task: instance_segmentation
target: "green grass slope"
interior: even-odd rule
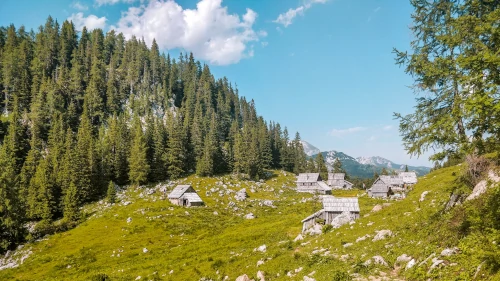
[[[295,177],[280,171],[263,183],[236,180],[230,176],[214,178],[189,177],[168,186],[169,191],[176,183],[191,183],[206,203],[206,207],[186,208],[171,205],[158,186],[128,189],[120,194],[121,202],[111,206],[101,202],[87,206],[84,211],[90,214],[89,218],[76,228],[24,246],[33,252],[19,267],[0,271],[0,280],[204,280],[233,280],[244,273],[254,279],[261,270],[268,280],[302,280],[306,274],[318,280],[345,280],[351,278],[362,280],[371,276],[388,280],[472,280],[499,280],[495,267],[496,247],[494,227],[480,228],[481,220],[470,214],[481,211],[479,206],[489,206],[482,199],[465,203],[449,212],[444,212],[444,207],[453,191],[463,187],[457,180],[461,167],[457,166],[436,171],[421,178],[407,198],[401,201],[386,201],[367,198],[362,191],[335,192],[336,196],[359,196],[362,217],[351,225],[346,225],[317,236],[305,236],[303,241],[292,241],[302,230],[301,220],[322,207],[310,194],[297,193],[293,190]],[[406,263],[397,263],[396,258],[403,254],[410,256],[417,262],[413,268],[405,270]],[[241,202],[234,200],[235,192],[245,187],[250,198]],[[393,235],[378,241],[372,241],[379,230],[390,230]],[[453,247],[459,248],[456,254],[444,257],[440,256],[442,250]],[[375,256],[383,257],[387,265],[366,262]],[[379,212],[371,212],[374,206],[389,202]],[[436,268],[431,269],[433,259],[443,260]],[[256,219],[248,220],[243,217],[252,211]],[[254,251],[260,245],[266,245],[266,252]],[[272,200],[275,207],[267,206],[265,200]],[[419,201],[424,190],[428,192],[424,200]]]

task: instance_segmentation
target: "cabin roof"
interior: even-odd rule
[[[197,193],[187,192],[189,193],[184,193],[182,197],[183,199],[187,199],[190,203],[202,203],[203,201]]]
[[[318,186],[322,188],[326,191],[327,190],[331,190],[331,186],[330,188],[325,182],[321,181],[319,181],[318,184]]]
[[[413,184],[417,183],[417,176],[416,172],[403,172],[399,173],[399,175],[402,179],[404,183],[409,184]]]
[[[351,197],[339,198],[332,196],[324,196],[323,199],[323,209],[327,212],[358,212],[359,214],[360,210],[359,205],[357,197]]]
[[[179,199],[190,187],[191,189],[191,185],[177,185],[168,196],[169,199]]]
[[[315,182],[319,181],[320,174],[318,173],[300,173],[297,178],[297,182]]]
[[[392,176],[382,175],[378,177],[386,184],[389,185],[403,185],[404,183],[402,177],[398,176]]]
[[[345,176],[345,173],[328,173],[328,179],[331,180],[344,180]]]
[[[373,193],[385,193],[389,192],[389,186],[387,184],[377,183],[378,184],[374,184],[369,190]]]
[[[317,212],[309,216],[301,221],[302,223],[312,219],[320,216],[324,211],[322,208],[321,210],[320,210]]]

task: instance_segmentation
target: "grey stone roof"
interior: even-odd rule
[[[369,190],[373,193],[385,193],[389,192],[389,186],[387,184],[377,183],[378,184],[374,184]]]
[[[357,197],[351,197],[339,198],[332,196],[324,196],[323,199],[323,209],[327,212],[358,212],[359,214],[360,210],[359,205]]]
[[[378,177],[386,184],[389,185],[402,185],[404,184],[403,179],[399,176],[390,176],[382,175]]]
[[[417,183],[417,176],[415,172],[403,172],[399,173],[399,175],[402,179],[404,183],[409,184],[413,184]]]
[[[183,193],[185,194],[181,197],[184,199],[186,199],[191,203],[202,203],[203,201],[199,196],[197,193],[187,192],[189,193]]]
[[[327,190],[331,190],[331,187],[330,187],[325,183],[323,181],[319,181],[318,184],[319,187],[324,189],[325,191]]]
[[[345,176],[345,173],[328,173],[328,179],[331,180],[344,180]]]
[[[178,199],[192,186],[188,185],[177,185],[168,196],[169,199]]]
[[[309,216],[301,221],[302,223],[314,218],[319,217],[324,211],[322,208],[321,210]]]
[[[297,182],[315,182],[319,181],[319,173],[300,173],[297,178]]]

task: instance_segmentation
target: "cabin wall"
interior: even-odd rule
[[[179,199],[169,199],[172,204],[177,205],[181,205]]]

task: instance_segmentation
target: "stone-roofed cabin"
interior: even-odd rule
[[[343,173],[328,173],[328,178],[327,182],[330,187],[337,189],[352,189],[353,185],[352,183],[346,180],[345,179],[345,174]]]
[[[417,183],[417,176],[416,172],[400,172],[399,175],[402,179],[404,184],[408,185],[412,185]]]
[[[360,216],[360,210],[358,201],[358,197],[345,197],[343,198],[331,196],[323,196],[322,203],[324,208],[302,220],[303,226],[303,232],[315,224],[317,219],[324,220],[324,225],[331,224],[334,219],[338,216],[345,212],[349,213],[353,219],[358,219]]]
[[[392,190],[390,186],[382,182],[375,182],[369,190],[368,188],[368,194],[370,197],[377,198],[387,198],[392,194]]]
[[[192,206],[200,206],[205,205],[203,201],[196,192],[191,185],[177,185],[168,196],[168,198],[172,204],[191,207]]]
[[[331,189],[327,184],[323,182],[321,177],[319,173],[302,173],[297,176],[297,191],[300,192],[306,192],[324,194],[331,194]]]

